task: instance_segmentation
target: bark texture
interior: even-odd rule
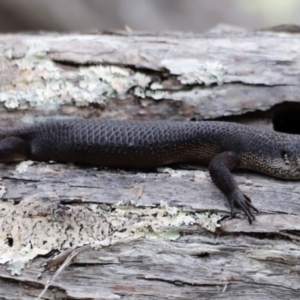
[[[1,178],[0,185],[0,299],[37,299],[50,279],[49,287],[40,299],[299,299],[300,293],[300,234],[299,183],[275,179],[261,175],[241,172],[235,176],[241,190],[249,196],[260,212],[254,224],[250,226],[244,217],[219,222],[229,209],[224,197],[213,184],[205,167],[196,170],[186,166],[146,171],[98,169],[51,163],[35,163],[25,162],[21,164],[0,165]],[[21,34],[0,36],[0,77],[1,127],[51,118],[72,117],[95,117],[121,119],[162,119],[185,120],[192,118],[207,119],[238,115],[253,111],[267,111],[263,120],[265,126],[270,126],[269,110],[285,101],[300,102],[300,35],[280,32],[250,32],[222,26],[204,35],[176,33],[124,33],[118,32],[87,34]],[[72,253],[74,258],[61,270],[57,270]],[[259,119],[252,119],[252,123],[260,125]]]

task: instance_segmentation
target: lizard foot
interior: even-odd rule
[[[251,203],[251,199],[246,195],[241,193],[240,191],[236,191],[229,197],[229,201],[231,210],[231,216],[234,217],[235,215],[235,208],[241,209],[246,215],[250,224],[255,220],[255,216],[253,212],[259,213],[255,206]]]

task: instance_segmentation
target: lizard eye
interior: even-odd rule
[[[290,165],[290,160],[288,155],[286,151],[282,151],[281,154],[285,164],[288,165]]]

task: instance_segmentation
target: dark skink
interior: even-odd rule
[[[216,186],[223,192],[229,201],[232,216],[235,208],[239,208],[246,213],[250,223],[255,219],[254,213],[258,210],[251,204],[251,200],[240,191],[231,172],[234,168],[248,169],[264,173],[273,176],[290,179],[300,179],[300,136],[286,134],[233,123],[208,121],[194,122],[173,122],[163,121],[149,122],[127,121],[91,120],[71,119],[73,120],[53,121],[10,129],[4,129],[0,131],[0,162],[21,161],[23,160],[69,162],[99,166],[134,168],[148,168],[182,162],[197,162],[208,164],[211,177]]]

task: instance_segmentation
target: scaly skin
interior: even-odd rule
[[[19,161],[29,159],[37,161],[45,161],[70,162],[100,166],[134,168],[148,168],[182,162],[192,162],[208,164],[211,177],[215,184],[225,195],[229,201],[232,216],[235,207],[243,210],[251,223],[255,219],[254,212],[258,211],[251,203],[250,199],[241,193],[231,173],[231,169],[238,168],[248,169],[274,176],[289,179],[300,179],[300,136],[286,134],[233,123],[208,121],[194,122],[170,122],[166,121],[150,122],[90,120],[72,119],[73,120],[54,121],[11,129],[0,130],[0,162]]]

